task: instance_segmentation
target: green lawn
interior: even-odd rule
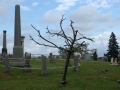
[[[77,72],[74,71],[73,68],[69,68],[68,70],[67,77],[67,84],[65,87],[61,87],[59,83],[60,83],[62,77],[63,69],[65,62],[65,60],[60,59],[58,59],[54,62],[56,63],[50,63],[48,59],[47,64],[47,72],[48,74],[44,76],[41,75],[41,69],[36,70],[32,70],[32,72],[26,73],[22,71],[24,70],[17,68],[11,68],[10,73],[3,73],[4,68],[1,65],[0,68],[0,90],[120,90],[120,84],[119,84],[116,82],[119,78],[120,80],[120,66],[115,66],[109,65],[109,62],[95,61],[85,61],[81,60],[81,66],[79,71]],[[41,60],[37,60],[33,61],[32,59],[31,63],[31,67],[34,68],[41,68]],[[103,69],[109,71],[105,74],[102,74],[101,72]],[[72,66],[73,64],[73,59],[71,62]]]

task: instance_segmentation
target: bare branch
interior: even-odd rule
[[[57,46],[57,45],[50,41],[46,39],[41,35],[39,30],[37,30],[32,24],[31,26],[38,32],[38,36],[47,42],[53,45],[54,47],[59,48],[61,48]],[[35,42],[35,41],[32,37],[31,39]],[[49,46],[49,45],[48,44],[48,46]]]
[[[36,44],[45,46],[55,48],[57,47],[54,46],[43,44],[38,43],[35,39],[33,39],[31,35],[29,35],[31,39],[29,40],[33,40]]]

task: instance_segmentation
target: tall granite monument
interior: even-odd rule
[[[13,54],[13,58],[23,58],[23,48],[21,44],[21,26],[20,13],[20,5],[15,5],[15,19],[14,32],[14,41]]]
[[[25,60],[21,59],[23,58],[23,48],[21,42],[21,26],[20,13],[20,5],[15,5],[15,20],[14,24],[15,22],[14,29],[14,41],[13,54],[13,58],[14,58],[10,63],[11,66],[20,67],[24,67],[25,65]]]
[[[7,54],[6,41],[6,30],[4,30],[3,33],[3,43],[2,54],[5,53]]]

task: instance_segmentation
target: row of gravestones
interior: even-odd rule
[[[2,63],[4,66],[4,73],[6,73],[10,72],[10,67],[13,67],[9,64],[12,64],[10,63],[8,57],[9,59],[9,55],[5,53],[3,53],[2,58],[0,55],[2,62]],[[23,71],[27,72],[31,72],[30,64],[31,54],[32,53],[25,53],[25,58],[24,62],[25,60],[25,65],[23,65]],[[46,70],[46,57],[42,55],[42,75],[45,75],[47,73]]]
[[[118,56],[118,60],[117,58],[111,58],[111,63],[109,64],[114,65],[120,65],[120,53]],[[104,56],[103,59],[103,61],[108,61],[108,57],[106,56]]]
[[[2,57],[4,68],[4,72],[6,73],[10,72],[10,67],[12,67],[9,62],[9,58],[8,60],[9,55],[5,53],[4,52]],[[24,62],[25,60],[25,65],[23,65],[23,71],[28,72],[32,71],[31,70],[30,65],[31,53],[25,53],[25,58]],[[74,71],[78,71],[80,66],[80,56],[79,55],[75,55],[74,62]],[[46,60],[46,56],[42,55],[41,59],[42,57],[42,75],[46,75],[47,73]],[[53,62],[52,55],[52,53],[50,53],[50,62]]]
[[[9,61],[8,57],[9,59],[9,55],[5,53],[3,53],[1,57],[1,54],[0,57],[1,61],[4,66],[4,71],[5,73],[10,72],[10,67],[13,67],[14,66],[13,62],[9,62]],[[20,60],[22,60],[26,62],[22,64],[24,65],[20,66],[19,65],[15,67],[19,67],[30,68],[30,60],[29,60],[31,57],[31,53],[27,53],[26,51],[25,56],[25,61],[22,57],[21,59],[19,57],[19,61]],[[24,71],[26,71],[26,72],[31,70],[26,70],[24,68]],[[16,57],[15,60],[17,60]],[[13,59],[14,59],[14,58],[13,57]]]

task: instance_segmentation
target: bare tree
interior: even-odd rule
[[[85,39],[88,40],[93,41],[93,39],[85,37],[83,34],[79,33],[79,31],[74,29],[76,28],[73,27],[73,22],[74,21],[70,20],[70,26],[72,30],[73,36],[71,37],[66,35],[65,31],[63,30],[62,25],[63,21],[67,18],[64,18],[64,15],[62,15],[62,19],[60,21],[60,28],[61,30],[59,32],[55,33],[56,32],[51,32],[48,27],[46,28],[47,30],[46,34],[47,33],[51,36],[53,37],[54,36],[62,37],[65,41],[65,45],[63,47],[59,46],[56,44],[50,41],[42,36],[39,30],[37,30],[32,24],[31,26],[38,32],[38,36],[45,41],[49,43],[49,46],[48,44],[40,43],[37,41],[30,35],[31,40],[32,40],[39,45],[47,46],[48,47],[57,48],[63,50],[65,50],[67,52],[67,56],[65,65],[63,74],[61,84],[62,85],[64,86],[66,83],[66,78],[68,66],[70,59],[71,56],[73,52],[77,51],[79,47],[84,46],[86,44],[85,41],[79,42],[80,41],[83,39],[84,41]],[[75,47],[76,46],[78,47]]]

